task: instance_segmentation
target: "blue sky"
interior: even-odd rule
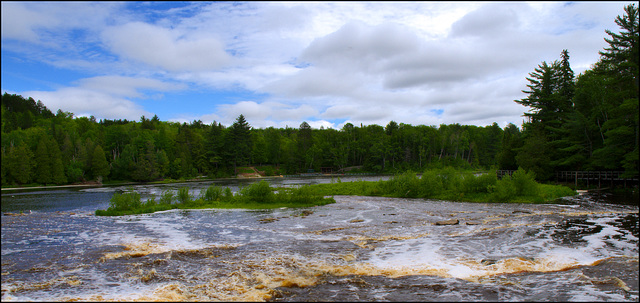
[[[483,126],[496,122],[503,127],[510,123],[520,126],[525,108],[512,101],[525,97],[526,77],[543,61],[559,60],[562,49],[569,49],[571,67],[577,75],[599,59],[598,52],[605,47],[605,30],[620,31],[614,20],[629,2],[330,2],[14,2],[2,1],[1,92],[14,93],[40,100],[54,112],[60,109],[82,116],[135,120],[156,115],[163,121],[188,122],[201,119],[205,124],[216,121],[228,126],[242,113],[253,127],[298,127],[304,120],[315,128],[324,127],[341,128],[345,123],[386,125],[391,120],[399,123],[433,125],[456,123]]]

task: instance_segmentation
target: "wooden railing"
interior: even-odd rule
[[[624,175],[625,171],[557,171],[555,181],[569,182],[573,181],[577,187],[579,181],[583,182],[586,181],[587,187],[591,184],[595,184],[597,181],[599,189],[602,186],[603,182],[613,185],[614,182],[618,184],[624,181],[624,186],[627,187],[627,182],[630,184],[638,184],[638,176],[629,177]],[[503,176],[507,175],[511,176],[515,170],[499,170],[495,172],[500,180]]]

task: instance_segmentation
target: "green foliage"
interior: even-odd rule
[[[535,203],[547,201],[565,196],[575,195],[575,191],[563,186],[549,186],[543,187],[534,180],[534,174],[520,169],[511,176],[506,176],[498,181],[494,171],[478,175],[457,170],[448,167],[443,169],[428,170],[423,173],[421,178],[417,178],[416,174],[408,172],[396,175],[386,181],[371,182],[359,181],[310,185],[310,190],[317,194],[328,195],[361,195],[415,198],[437,199],[455,201],[484,202],[520,202]]]
[[[531,171],[528,172],[521,168],[514,172],[510,179],[510,181],[514,184],[517,196],[536,196],[538,193],[538,184],[535,180],[535,174]]]
[[[189,193],[188,187],[182,187],[178,189],[177,195],[177,199],[179,203],[183,204],[187,204],[192,201],[192,197]]]
[[[495,123],[485,127],[455,124],[434,126],[412,125],[391,121],[385,126],[346,123],[342,129],[313,129],[306,122],[297,127],[253,129],[241,114],[229,128],[217,122],[205,126],[200,120],[187,123],[165,122],[141,117],[140,121],[114,120],[77,117],[60,109],[54,116],[40,100],[5,93],[1,96],[2,120],[2,185],[9,185],[33,183],[52,184],[74,183],[107,176],[112,181],[131,181],[146,182],[166,179],[183,180],[205,175],[210,178],[234,176],[237,166],[260,164],[267,175],[296,174],[312,169],[330,168],[334,171],[357,167],[363,171],[396,174],[408,171],[420,172],[426,169],[445,169],[450,166],[460,169],[515,169],[519,167],[534,172],[538,181],[550,180],[559,170],[623,170],[629,178],[639,174],[640,139],[638,89],[638,9],[636,4],[629,4],[615,21],[620,31],[606,30],[606,47],[599,53],[601,57],[597,63],[576,77],[571,69],[568,50],[562,50],[557,61],[541,63],[528,75],[525,98],[513,101],[528,107],[521,129],[512,124],[502,129]],[[408,197],[417,197],[425,195],[467,194],[480,190],[482,182],[445,171],[441,180],[429,176],[418,178],[409,174],[394,179],[398,186],[392,187],[395,194]],[[377,194],[386,192],[381,188],[358,184]],[[417,179],[424,184],[416,191],[412,189]],[[442,182],[440,190],[429,182]]]
[[[225,201],[232,201],[234,197],[233,193],[229,187],[226,187],[223,194],[223,197]]]
[[[422,175],[420,181],[420,188],[422,196],[427,197],[433,197],[438,195],[442,193],[444,189],[442,179],[436,170],[426,170]]]
[[[200,198],[205,201],[211,202],[216,201],[220,201],[223,196],[223,190],[221,187],[214,185],[210,185],[203,193],[201,190],[201,193]]]
[[[105,178],[109,175],[110,171],[109,165],[107,161],[103,150],[101,146],[97,145],[93,151],[92,162],[91,168],[93,176],[97,178]]]
[[[130,189],[130,192],[120,193],[115,192],[110,201],[109,208],[106,210],[119,211],[124,211],[133,210],[141,207],[142,206],[140,194]]]
[[[187,187],[179,188],[177,195],[178,203],[172,204],[174,193],[169,190],[163,192],[160,200],[156,203],[155,197],[151,197],[144,203],[140,203],[140,195],[135,192],[128,192],[123,194],[115,193],[111,200],[110,207],[106,210],[96,210],[95,215],[114,216],[132,214],[138,214],[178,208],[227,208],[231,207],[250,208],[304,207],[327,204],[336,202],[333,198],[327,198],[306,186],[288,189],[281,189],[275,194],[266,181],[262,181],[250,185],[244,188],[235,196],[228,186],[224,190],[212,184],[206,191],[201,191],[200,197],[194,201],[189,194]]]
[[[159,204],[162,204],[171,205],[173,201],[175,195],[173,191],[169,190],[166,190],[162,192],[159,202]]]
[[[489,188],[491,193],[490,198],[492,201],[499,202],[508,202],[512,200],[517,196],[517,192],[515,184],[511,180],[510,176],[504,176],[502,179],[497,181],[495,185]]]
[[[467,194],[470,193],[488,193],[492,187],[496,185],[497,179],[496,173],[497,172],[493,171],[488,173],[477,176],[473,174],[466,174],[462,181],[462,191]]]
[[[246,199],[251,202],[267,204],[272,203],[274,196],[270,186],[268,182],[264,181],[259,181],[261,182],[254,183],[248,186],[241,189],[240,192],[244,199]]]

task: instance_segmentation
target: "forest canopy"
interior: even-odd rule
[[[559,59],[553,62],[543,62],[529,74],[525,98],[514,101],[528,108],[521,128],[511,123],[502,129],[495,123],[486,127],[454,124],[436,126],[412,125],[390,121],[386,126],[374,125],[358,126],[348,123],[340,129],[313,129],[305,121],[297,128],[275,128],[255,129],[241,114],[230,127],[214,122],[206,124],[199,120],[188,123],[166,122],[142,116],[139,121],[96,119],[92,117],[77,117],[60,109],[54,115],[41,100],[5,93],[1,96],[2,123],[1,128],[2,185],[46,184],[66,184],[92,180],[139,181],[192,178],[197,176],[220,177],[235,175],[238,167],[250,165],[269,168],[269,174],[292,174],[329,168],[335,171],[356,165],[369,172],[388,173],[451,166],[466,168],[524,169],[533,172],[539,181],[551,180],[557,170],[620,170],[631,176],[638,176],[639,135],[638,122],[638,8],[633,4],[625,7],[624,14],[615,18],[620,32],[607,30],[605,40],[609,46],[599,52],[601,59],[589,69],[576,76],[571,69],[569,49],[560,51]]]

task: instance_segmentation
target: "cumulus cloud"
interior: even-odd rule
[[[87,78],[79,80],[78,82],[80,86],[86,89],[125,97],[136,98],[143,98],[144,96],[140,90],[169,91],[182,89],[186,88],[186,85],[169,83],[154,79],[144,78],[136,78],[120,76],[99,76],[97,77]]]
[[[37,100],[46,100],[46,106],[54,112],[60,109],[73,113],[77,116],[94,116],[98,119],[106,118],[109,119],[122,119],[137,120],[141,115],[151,116],[151,113],[145,110],[137,104],[127,99],[109,94],[104,92],[78,87],[67,87],[54,91],[31,91],[23,92],[23,95],[30,96]]]
[[[118,55],[171,71],[199,71],[219,68],[229,63],[230,57],[224,50],[223,44],[213,37],[201,36],[189,36],[175,30],[168,29],[141,22],[133,22],[108,28],[102,34],[104,42]]]
[[[262,122],[259,121],[290,121],[293,119],[305,119],[317,115],[318,111],[308,104],[298,105],[299,106],[272,101],[260,103],[252,101],[242,101],[234,104],[225,104],[218,106],[218,112],[228,118],[220,122],[231,124],[240,114],[244,115],[247,120],[255,121],[259,127],[264,127],[269,126]]]
[[[48,108],[55,112],[59,109],[71,112],[78,116],[88,116],[93,115],[97,118],[137,120],[142,115],[150,116],[154,115],[132,100],[150,98],[145,92],[149,91],[156,92],[164,92],[184,89],[185,85],[169,83],[154,79],[117,76],[98,76],[77,81],[78,86],[64,87],[54,91],[28,91],[21,93],[26,96],[31,96],[35,99],[43,100]]]
[[[38,38],[36,31],[36,29],[56,25],[60,22],[53,16],[46,14],[46,12],[32,11],[26,8],[23,3],[11,2],[3,2],[1,4],[1,18],[2,22],[1,31],[2,38],[15,39],[20,39],[32,42],[37,42]]]
[[[494,3],[485,5],[474,11],[466,15],[462,18],[452,24],[450,35],[452,37],[459,36],[494,37],[508,31],[512,31],[519,27],[519,11],[526,10],[526,4],[512,3]]]
[[[531,3],[347,2],[294,3],[290,2],[240,2],[182,3],[171,9],[152,3],[133,4],[121,3],[30,3],[2,2],[3,80],[4,85],[6,52],[25,61],[42,62],[59,69],[82,71],[81,80],[47,80],[55,90],[46,93],[40,89],[21,89],[40,97],[45,104],[54,103],[71,112],[90,112],[112,118],[135,118],[148,113],[137,103],[152,96],[172,95],[179,103],[161,119],[185,122],[199,120],[208,123],[214,120],[229,126],[242,113],[254,127],[279,126],[297,127],[304,120],[314,127],[340,127],[346,122],[385,125],[391,120],[401,123],[437,125],[441,123],[453,123],[487,125],[495,121],[504,126],[509,122],[520,123],[525,108],[512,101],[522,98],[527,76],[540,62],[558,60],[562,49],[568,49],[576,75],[598,60],[597,52],[606,46],[604,29],[617,30],[613,21],[626,3],[574,2]]]

